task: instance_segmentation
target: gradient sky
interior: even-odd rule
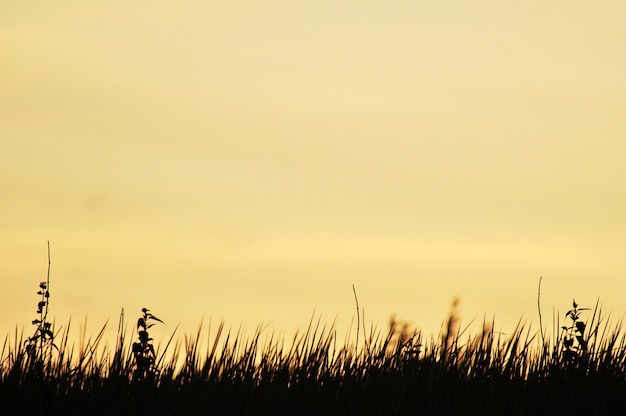
[[[109,318],[114,325],[122,306],[132,318],[145,305],[168,324],[194,333],[202,318],[252,328],[262,321],[288,333],[307,324],[314,311],[345,329],[356,312],[351,284],[355,284],[367,320],[385,328],[392,312],[430,333],[438,330],[454,297],[459,297],[463,322],[495,315],[505,332],[522,317],[537,323],[537,282],[543,276],[542,303],[548,316],[553,307],[565,312],[574,296],[584,307],[599,302],[617,318],[626,311],[623,295],[626,289],[626,3],[622,1],[346,1],[100,1],[78,2],[9,0],[0,3],[0,329],[4,334],[24,325],[27,333],[36,308],[38,282],[46,277],[46,240],[52,247],[51,315],[62,325],[72,316],[75,326],[87,316],[94,333]]]

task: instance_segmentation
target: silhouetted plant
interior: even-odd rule
[[[36,328],[34,335],[28,338],[25,342],[25,351],[28,357],[27,364],[28,371],[34,371],[39,375],[43,374],[46,358],[49,358],[49,353],[52,348],[58,349],[54,342],[54,335],[51,323],[47,321],[48,316],[50,292],[49,290],[50,284],[50,248],[48,242],[48,268],[47,279],[39,284],[39,290],[37,293],[40,297],[37,307],[37,312],[38,317],[31,322]]]
[[[585,335],[586,323],[580,320],[581,311],[591,310],[588,308],[579,308],[574,298],[572,305],[574,307],[566,313],[565,317],[571,319],[571,325],[567,326],[566,325],[562,326],[562,354],[563,360],[566,364],[571,365],[577,363],[582,356],[586,353],[588,343]]]
[[[137,326],[138,341],[133,343],[132,351],[135,363],[135,369],[133,375],[135,380],[153,380],[157,374],[158,370],[155,365],[156,356],[152,341],[153,339],[149,337],[148,329],[154,326],[154,321],[162,323],[164,322],[150,313],[148,309],[142,308],[143,316],[138,319]]]

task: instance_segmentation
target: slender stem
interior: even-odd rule
[[[50,243],[48,239],[47,243],[48,265],[47,269],[46,286],[45,290],[42,291],[43,293],[42,297],[44,302],[43,313],[43,318],[41,324],[44,332],[40,333],[41,347],[41,353],[43,354],[45,331],[47,330],[46,325],[47,321],[47,317],[49,309],[49,298],[50,278],[51,260],[50,247]],[[43,359],[43,355],[41,356]]]
[[[48,252],[48,264],[47,273],[46,284],[46,288],[43,292],[44,299],[41,300],[45,301],[44,309],[45,313],[43,317],[43,321],[47,321],[48,307],[49,294],[50,282],[51,257],[50,252],[50,245],[49,240],[47,244]]]
[[[542,342],[542,347],[544,350],[544,356],[546,347],[544,331],[542,321],[542,317],[540,301],[541,287],[542,280],[542,276],[540,276],[538,287],[538,298],[537,303],[538,307],[539,319],[540,331]]]
[[[355,352],[357,351],[359,339],[360,325],[360,318],[359,305],[356,290],[354,284],[352,286],[356,304],[357,318],[357,324],[356,339]]]

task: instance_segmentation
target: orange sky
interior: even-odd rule
[[[537,281],[543,274],[546,314],[554,307],[565,311],[574,296],[584,307],[597,301],[619,318],[624,312],[626,213],[626,45],[626,4],[618,1],[504,4],[494,1],[427,2],[315,1],[288,2],[100,1],[73,3],[5,0],[0,7],[0,274],[0,330],[5,333],[34,319],[37,285],[46,272],[46,240],[52,242],[52,313],[60,323],[88,317],[94,332],[107,318],[114,322],[123,306],[131,316],[145,305],[169,324],[194,332],[202,317],[254,328],[261,320],[287,332],[306,325],[313,310],[346,328],[354,314],[353,283],[367,319],[384,327],[392,312],[429,332],[437,331],[454,296],[460,297],[460,311],[466,321],[494,315],[507,329],[523,316],[536,322]]]

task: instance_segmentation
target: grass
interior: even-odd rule
[[[68,327],[60,336],[59,347],[44,351],[43,361],[28,361],[30,340],[24,342],[16,335],[12,343],[6,337],[0,357],[0,400],[25,414],[253,414],[403,414],[410,411],[436,414],[477,412],[519,414],[577,413],[604,414],[626,410],[623,398],[626,391],[626,362],[624,339],[620,324],[610,327],[596,309],[597,318],[593,321],[580,349],[572,349],[567,326],[564,334],[543,343],[522,322],[507,336],[494,332],[492,324],[485,323],[480,333],[463,335],[454,325],[455,315],[450,315],[440,336],[424,340],[423,334],[392,323],[386,332],[371,330],[360,345],[337,343],[334,327],[312,320],[306,330],[296,335],[291,343],[270,334],[263,337],[261,327],[250,337],[228,331],[220,323],[206,349],[199,349],[201,332],[174,344],[169,354],[155,351],[147,334],[148,326],[139,325],[137,342],[128,342],[121,315],[116,348],[110,351],[99,345],[104,328],[77,351],[67,343]],[[145,310],[139,320],[147,322]],[[41,362],[39,367],[28,362]]]
[[[474,334],[459,326],[459,320],[453,307],[438,336],[429,336],[393,320],[384,332],[373,326],[366,330],[365,323],[357,318],[357,342],[337,340],[335,327],[312,318],[306,328],[289,340],[258,327],[251,336],[227,329],[223,322],[211,331],[206,348],[201,346],[202,330],[174,341],[175,330],[162,350],[154,347],[148,331],[162,321],[144,307],[133,329],[135,339],[130,341],[123,310],[118,323],[116,346],[111,349],[101,343],[106,324],[95,337],[81,341],[77,348],[68,343],[69,324],[57,332],[47,321],[50,282],[40,285],[35,334],[25,340],[17,332],[5,338],[0,355],[0,401],[5,409],[19,409],[16,414],[110,415],[281,414],[315,415],[480,414],[623,414],[626,408],[626,344],[621,321],[612,325],[597,304],[593,310],[582,308],[574,301],[562,324],[557,316],[550,335],[541,327],[536,331],[522,321],[507,335],[494,331],[494,322],[483,322],[482,329]]]

